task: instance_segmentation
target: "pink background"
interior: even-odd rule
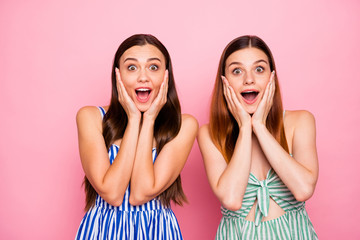
[[[119,44],[127,37],[136,33],[150,33],[158,37],[168,49],[172,57],[176,82],[184,113],[193,114],[202,125],[208,121],[208,107],[217,66],[222,50],[229,41],[238,36],[246,34],[254,34],[263,38],[271,48],[275,57],[286,109],[307,109],[315,115],[317,122],[317,137],[320,166],[320,176],[315,194],[307,203],[307,209],[320,239],[360,239],[360,232],[358,228],[360,187],[359,161],[360,83],[359,59],[360,55],[360,1],[299,1],[292,3],[281,1],[178,1],[69,1],[4,1],[0,2],[0,101],[1,105],[0,140],[0,239],[73,239],[84,213],[84,193],[81,186],[83,175],[78,153],[75,117],[77,110],[83,105],[106,105],[110,98],[110,73],[113,56]],[[219,203],[209,188],[198,147],[196,142],[182,174],[184,188],[190,201],[188,205],[174,208],[185,239],[213,239],[221,216]]]

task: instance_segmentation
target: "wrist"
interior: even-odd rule
[[[141,115],[139,116],[134,116],[128,117],[128,124],[133,125],[137,125],[139,126],[141,122]]]
[[[157,118],[152,117],[148,115],[145,114],[147,113],[144,113],[142,119],[142,126],[146,125],[147,126],[154,126],[155,120]]]
[[[254,132],[256,135],[261,132],[264,131],[268,130],[267,129],[265,124],[261,122],[257,121],[253,121],[252,124],[252,128]]]
[[[239,129],[242,130],[251,130],[252,126],[251,127],[251,123],[250,121],[246,121],[244,122],[238,122]]]
[[[144,112],[143,115],[143,123],[144,121],[151,122],[155,122],[157,115],[154,116],[153,114],[149,114],[146,112]]]

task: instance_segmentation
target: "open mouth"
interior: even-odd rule
[[[136,94],[138,101],[143,102],[147,102],[147,101],[149,98],[151,91],[151,89],[149,88],[137,88],[139,89],[135,89]]]
[[[259,93],[258,91],[254,90],[246,90],[242,92],[241,91],[241,95],[246,103],[251,104],[255,102]]]

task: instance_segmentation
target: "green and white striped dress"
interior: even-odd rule
[[[312,224],[305,209],[305,202],[301,202],[297,201],[291,192],[281,180],[273,169],[270,169],[265,180],[259,181],[251,172],[248,182],[241,209],[235,211],[231,211],[221,206],[221,211],[223,216],[217,231],[216,238],[218,240],[222,239],[227,240],[239,239],[244,240],[267,240],[278,239],[276,240],[290,239],[311,240],[318,239]],[[268,216],[270,197],[285,211],[285,214],[275,219],[262,222],[263,216]],[[245,219],[254,204],[257,198],[255,214],[255,222],[246,220]]]

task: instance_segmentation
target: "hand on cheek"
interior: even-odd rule
[[[163,80],[158,93],[156,97],[149,108],[144,114],[144,118],[153,120],[154,122],[158,114],[167,101],[168,83],[168,70],[166,70],[164,76]]]
[[[137,108],[135,104],[128,94],[124,85],[121,79],[120,73],[118,68],[115,68],[116,80],[116,84],[118,95],[118,99],[120,103],[124,109],[127,115],[129,120],[134,119],[141,119],[141,113]]]
[[[242,126],[249,125],[251,122],[251,118],[249,114],[245,111],[242,105],[236,95],[234,90],[233,89],[230,85],[228,81],[225,77],[226,76],[221,76],[223,84],[223,93],[225,97],[227,104],[228,107],[230,111],[240,127]]]
[[[260,124],[265,125],[266,125],[266,120],[271,108],[273,103],[273,99],[275,91],[275,71],[273,71],[270,76],[270,79],[267,85],[264,93],[255,113],[253,114],[252,119],[252,123],[253,127]]]

